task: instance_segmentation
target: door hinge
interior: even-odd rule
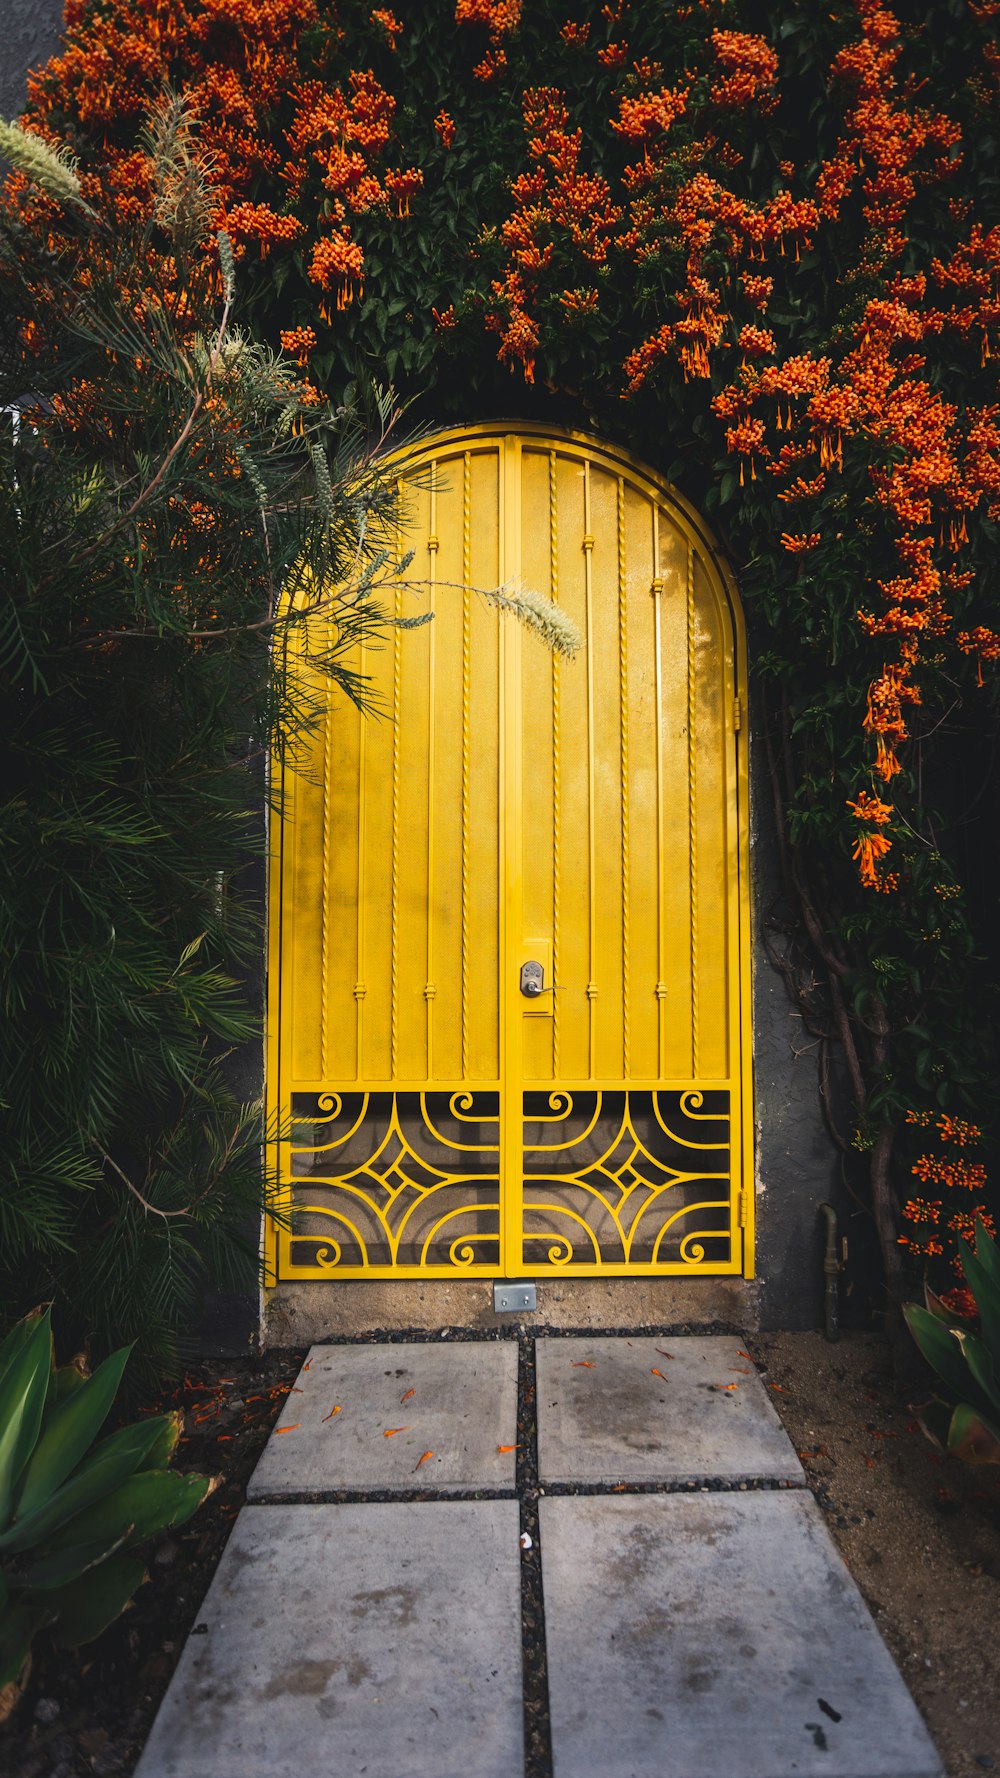
[[[739,1228],[746,1229],[748,1222],[748,1209],[747,1194],[745,1189],[741,1188],[738,1193],[737,1207]]]
[[[734,732],[740,732],[742,725],[742,706],[740,697],[736,696],[733,702],[733,726]]]

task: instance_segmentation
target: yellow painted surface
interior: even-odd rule
[[[410,464],[423,472],[408,494],[403,540],[427,589],[396,596],[400,616],[431,608],[435,621],[413,631],[395,630],[362,660],[386,714],[363,719],[339,694],[325,695],[326,717],[281,785],[283,818],[275,822],[270,897],[269,1096],[291,1228],[271,1232],[275,1277],[751,1272],[752,1238],[746,767],[744,643],[736,597],[695,514],[673,492],[626,459],[577,436],[480,428],[432,439]],[[475,593],[504,581],[551,595],[576,621],[586,645],[570,664]],[[520,971],[528,959],[542,964],[546,993],[530,1001],[520,991]]]

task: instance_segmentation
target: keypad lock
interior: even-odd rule
[[[540,996],[544,991],[544,971],[541,963],[534,960],[528,960],[522,964],[520,972],[520,991],[525,998],[534,999]]]

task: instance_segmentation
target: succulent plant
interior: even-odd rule
[[[151,1536],[188,1519],[216,1484],[213,1477],[172,1473],[167,1469],[180,1435],[182,1416],[178,1411],[122,1427],[95,1443],[114,1401],[130,1349],[115,1351],[90,1375],[83,1359],[55,1366],[49,1308],[25,1316],[0,1345],[0,1722],[13,1710],[26,1677],[33,1637],[46,1626],[58,1646],[74,1647],[98,1636],[126,1607],[147,1574],[134,1549]]]
[[[1000,1249],[979,1222],[976,1228],[975,1250],[961,1242],[965,1276],[976,1303],[981,1328],[978,1334],[959,1324],[940,1299],[926,1289],[926,1307],[911,1303],[904,1307],[905,1319],[923,1356],[945,1384],[948,1398],[936,1397],[920,1413],[920,1423],[934,1444],[969,1463],[1000,1463]]]

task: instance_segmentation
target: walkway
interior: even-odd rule
[[[761,1380],[735,1337],[553,1337],[313,1347],[266,1448],[139,1765],[135,1778],[549,1778],[835,1778],[941,1778],[941,1765],[914,1705],[827,1531]]]

